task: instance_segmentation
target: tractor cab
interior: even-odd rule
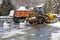
[[[34,7],[33,10],[33,12],[35,12],[39,14],[39,15],[43,14],[43,12],[42,7]]]

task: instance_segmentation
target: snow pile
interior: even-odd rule
[[[21,35],[28,34],[26,31],[30,29],[20,29],[18,30],[10,30],[12,31],[1,33],[4,35],[0,38],[7,38],[17,35],[17,34]]]
[[[19,9],[16,10],[27,10],[26,7],[22,6],[21,5]]]
[[[19,9],[16,10],[27,10],[26,7],[22,6],[21,5]],[[9,16],[13,16],[14,14],[14,10],[11,10]]]
[[[50,38],[52,38],[49,40],[60,40],[60,31],[57,33],[52,33]]]
[[[25,24],[27,23],[21,22],[19,24],[20,29],[21,28],[26,28]]]
[[[60,22],[58,21],[59,22],[48,24],[49,25],[55,27],[56,27],[60,28]]]

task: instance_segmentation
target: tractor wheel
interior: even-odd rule
[[[42,18],[38,18],[38,24],[43,24],[45,20],[43,17]]]
[[[29,21],[30,24],[32,24],[34,23]]]

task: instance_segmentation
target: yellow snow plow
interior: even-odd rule
[[[28,21],[29,21],[30,24],[34,24],[33,23],[37,24],[46,23],[51,23],[49,22],[55,18],[55,16],[53,14],[49,13],[43,13],[43,11],[41,7],[34,7],[33,10],[33,12],[29,14],[29,17],[25,19]]]

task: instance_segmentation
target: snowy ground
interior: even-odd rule
[[[51,35],[50,40],[60,40],[60,30],[56,30],[58,31],[55,33],[51,33]],[[60,28],[60,22],[59,21],[55,23],[47,24],[53,27]]]
[[[52,38],[49,40],[60,40],[60,31],[56,32],[58,33],[52,33],[50,38]]]
[[[28,33],[23,31],[26,31],[30,29],[20,29],[18,30],[13,30],[9,32],[5,32],[1,34],[3,34],[2,38],[8,38],[18,34],[23,35]]]
[[[24,29],[24,30],[22,29],[22,31],[19,29],[18,31],[17,28],[18,28],[18,24],[13,24],[13,22],[11,22],[11,27],[12,27],[12,30],[10,32],[4,32],[4,34],[6,34],[6,35],[2,35],[0,38],[1,40],[14,40],[15,39],[15,40],[25,40],[26,37],[26,40],[60,40],[59,38],[60,38],[59,34],[60,35],[60,27],[59,27],[60,25],[59,24],[60,24],[60,22],[59,21],[54,23],[51,23],[46,25],[37,25],[37,26],[30,26],[30,28],[29,29]],[[2,26],[2,23],[0,23],[0,26]],[[28,31],[24,31],[24,30],[28,30]],[[1,30],[2,32],[3,30]],[[1,32],[0,34],[2,34]],[[3,29],[3,28],[0,28]],[[38,32],[40,32],[38,33]],[[52,35],[50,36],[50,35]],[[15,38],[13,39],[13,38]],[[49,25],[49,26],[48,25]],[[28,26],[27,27],[28,27]],[[52,30],[51,30],[52,29]],[[18,34],[18,35],[17,34]],[[28,34],[28,35],[27,35]],[[7,35],[7,36],[6,36]],[[50,38],[50,39],[49,38]]]
[[[60,28],[60,22],[58,21],[55,23],[47,24],[54,27]]]

